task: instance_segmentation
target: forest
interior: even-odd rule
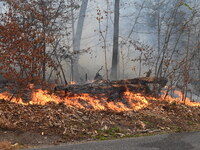
[[[136,77],[151,76],[168,78],[168,88],[179,87],[184,94],[191,90],[198,95],[200,89],[199,85],[200,73],[200,53],[199,46],[200,42],[199,15],[199,5],[197,0],[190,1],[182,0],[164,0],[122,1],[118,0],[112,1],[106,0],[101,2],[93,0],[44,0],[1,0],[1,7],[0,36],[0,72],[3,79],[22,87],[31,82],[40,83],[44,82],[53,83],[60,85],[66,84],[73,81],[81,83],[94,80],[95,75],[100,68],[102,69],[98,73],[104,80],[111,80],[126,79]]]
[[[0,136],[0,148],[5,147],[10,150],[27,147],[40,144],[47,145],[86,140],[102,140],[165,133],[188,131],[196,131],[200,129],[200,22],[200,5],[199,0],[81,0],[0,0]]]

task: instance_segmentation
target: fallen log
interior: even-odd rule
[[[140,78],[136,78],[132,79],[122,80],[112,81],[112,83],[121,84],[159,84],[163,87],[165,86],[168,81],[166,78],[149,77],[142,77]]]
[[[70,93],[78,94],[82,93],[99,94],[103,93],[101,94],[119,93],[119,94],[124,92],[127,91],[138,93],[151,94],[158,94],[158,91],[160,91],[160,89],[166,85],[167,81],[167,79],[166,78],[148,77],[143,77],[139,78],[130,79],[122,80],[111,81],[103,80],[99,80],[92,83],[81,84],[77,84],[69,85],[61,87],[55,87],[54,91],[56,92],[61,91],[65,91],[65,94]]]

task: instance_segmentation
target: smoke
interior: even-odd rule
[[[189,21],[194,12],[184,6],[180,7],[178,11],[179,15],[175,16],[175,28],[172,28],[171,34],[174,35],[167,39],[168,26],[170,29],[173,22],[170,17],[173,15],[173,11],[178,1],[164,0],[124,0],[120,0],[120,26],[119,49],[119,74],[121,79],[145,76],[144,73],[155,67],[156,60],[159,64],[162,59],[157,59],[158,56],[169,57],[173,54],[172,59],[184,56],[179,54],[178,50],[183,54],[185,54],[185,46],[187,45],[185,32],[181,37],[176,47],[176,42],[184,26],[182,25]],[[100,73],[106,80],[106,74],[105,61],[106,61],[108,69],[108,74],[110,75],[111,62],[112,58],[113,34],[113,22],[114,0],[104,1],[91,0],[88,5],[87,12],[85,17],[84,28],[81,41],[81,50],[87,50],[87,52],[81,53],[79,63],[81,67],[80,68],[81,77],[84,78],[86,73],[89,80],[93,80],[96,73],[103,65],[104,67]],[[62,64],[68,81],[71,79],[71,70],[70,61],[63,60]],[[187,1],[191,8],[198,6],[198,0],[191,2]],[[64,39],[62,45],[71,47],[72,39],[68,41]],[[158,39],[160,39],[160,49],[166,48],[167,53],[159,53]],[[191,37],[196,37],[196,40],[190,39],[194,43],[188,45],[195,45],[198,37],[197,34],[192,33]],[[158,37],[158,23],[160,26],[160,34]],[[198,17],[194,21],[194,25],[199,20]],[[105,45],[106,47],[106,51],[107,59],[105,60]],[[78,16],[79,9],[74,11]],[[99,21],[98,21],[97,17],[103,18]],[[172,67],[167,68],[168,70],[174,67],[172,63]],[[77,26],[77,20],[74,25]],[[100,10],[100,14],[96,13]],[[160,18],[160,22],[158,22],[158,18]],[[180,25],[176,25],[179,21]],[[194,59],[198,59],[196,55]],[[2,6],[0,10],[3,10]],[[172,52],[174,49],[174,55]],[[199,31],[197,30],[192,32]]]
[[[106,1],[96,2],[90,1],[87,12],[81,44],[81,49],[85,49],[90,48],[90,52],[80,56],[80,60],[79,62],[82,68],[82,74],[88,73],[90,77],[95,76],[96,71],[102,66],[104,66],[103,72],[99,72],[105,77],[106,76],[105,65],[105,54],[104,39],[107,34],[106,42],[107,62],[110,75],[111,62],[112,58],[113,26],[113,16],[114,2],[110,1],[108,4],[109,10],[106,17],[105,11],[107,11],[107,6]],[[136,8],[138,4],[132,2],[128,2],[124,0],[122,0],[120,6],[121,7],[120,12],[120,38],[121,46],[119,46],[120,53],[119,60],[120,68],[124,67],[124,72],[120,69],[119,74],[126,74],[124,75],[120,75],[122,78],[127,77],[125,78],[134,77],[139,75],[135,69],[139,68],[137,62],[130,61],[135,58],[133,57],[138,57],[140,53],[139,53],[129,46],[127,45],[129,44],[128,40],[146,41],[149,37],[134,31],[139,30],[137,29],[144,30],[145,26],[137,25],[134,30],[129,39],[127,36],[130,34],[133,24],[137,17],[140,18],[143,14],[136,14],[137,10]],[[97,10],[100,10],[100,17],[104,18],[99,22],[97,19],[98,15],[97,14]],[[126,42],[126,46],[123,45],[124,41]],[[100,32],[102,32],[103,38],[100,33]],[[140,22],[140,19],[136,20]],[[108,18],[108,23],[107,20],[107,16]],[[107,26],[107,31],[106,29]],[[123,60],[123,65],[122,63]]]

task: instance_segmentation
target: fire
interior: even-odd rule
[[[9,100],[10,100],[15,103],[26,105],[31,105],[35,104],[40,105],[44,105],[48,103],[49,102],[53,102],[57,104],[60,103],[64,103],[65,105],[79,108],[83,109],[100,110],[110,110],[119,112],[135,110],[136,111],[146,107],[150,104],[149,100],[164,100],[164,95],[159,98],[152,97],[148,96],[145,96],[140,93],[136,93],[130,92],[127,88],[127,91],[123,93],[123,95],[120,100],[116,100],[108,101],[108,97],[106,97],[106,95],[95,96],[91,94],[81,93],[83,94],[74,94],[72,97],[69,93],[67,96],[63,97],[62,98],[54,94],[51,94],[46,90],[39,89],[32,92],[31,99],[28,103],[23,102],[22,98],[20,97],[14,97],[9,93],[8,92],[0,93],[0,99]],[[172,102],[183,103],[190,106],[200,106],[200,103],[195,102],[191,102],[189,98],[186,98],[185,101],[182,101],[183,95],[180,91],[173,92],[179,96],[175,98],[169,95],[165,97],[165,100]]]
[[[176,93],[177,97],[172,97],[171,95],[167,95],[165,98],[165,100],[169,101],[170,102],[175,102],[188,105],[189,106],[198,106],[199,108],[200,104],[200,103],[196,102],[192,102],[187,96],[184,100],[184,96],[182,92],[177,90],[175,90],[174,93],[175,95]],[[164,99],[164,95],[166,94],[163,94],[161,98],[162,99]]]
[[[12,102],[21,104],[25,105],[27,104],[22,101],[22,98],[18,97],[13,97],[13,95],[11,95],[11,94],[7,92],[2,92],[4,93],[0,93],[0,100],[6,100],[11,101],[12,99]]]
[[[35,104],[40,105],[44,105],[48,103],[49,102],[53,102],[57,104],[62,102],[66,105],[76,107],[83,109],[103,110],[111,110],[120,112],[123,111],[138,110],[147,106],[148,105],[148,101],[145,97],[138,93],[136,94],[129,92],[125,92],[124,95],[124,103],[119,101],[112,101],[108,102],[106,97],[102,94],[101,98],[94,96],[90,94],[82,93],[84,94],[76,94],[72,96],[67,96],[63,98],[60,97],[54,94],[49,94],[47,90],[43,90],[39,89],[37,90],[32,92],[31,99],[32,100],[27,103],[23,102],[22,98],[12,98],[12,102],[25,105],[31,104],[31,105]],[[8,93],[1,93],[0,95],[0,99],[9,100],[11,99],[11,95]]]
[[[81,94],[79,95],[77,94],[72,97],[65,97],[63,100],[66,105],[68,105],[81,108],[83,109],[87,108],[88,109],[103,110],[107,110],[107,109],[120,112],[123,111],[138,110],[142,108],[147,105],[148,105],[148,102],[142,95],[138,94],[133,94],[127,93],[125,97],[127,104],[125,104],[122,102],[116,102],[114,101],[108,102],[106,97],[103,94],[101,98],[96,97],[89,94]],[[134,104],[133,100],[136,101],[138,102]]]
[[[59,97],[58,97],[52,94],[48,94],[48,91],[46,90],[39,89],[36,91],[32,92],[32,94],[31,98],[32,98],[30,102],[28,103],[33,104],[35,104],[44,105],[49,102],[53,102],[57,104],[62,101],[61,100]]]
[[[74,81],[70,81],[69,84],[71,85],[73,85],[78,84]]]
[[[149,102],[148,101],[149,96],[148,98],[141,95],[140,93],[136,93],[136,94],[129,91],[126,91],[124,94],[125,97],[127,98],[130,105],[132,109],[138,110],[148,106]],[[133,101],[136,101],[136,103],[133,103]]]

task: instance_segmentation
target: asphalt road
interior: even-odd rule
[[[131,138],[115,140],[101,141],[91,142],[76,144],[69,144],[61,146],[51,147],[45,147],[38,149],[26,149],[29,150],[200,150],[200,132],[193,132],[191,133],[181,133],[169,134],[152,136],[144,137]]]

